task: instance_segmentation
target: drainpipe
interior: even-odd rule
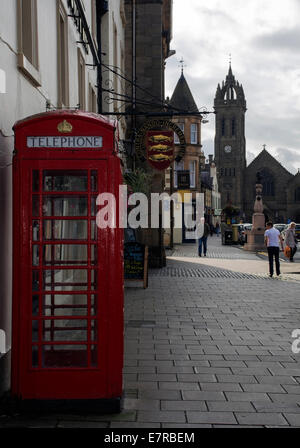
[[[108,4],[107,0],[96,0],[96,13],[97,35],[97,51],[98,59],[99,63],[97,67],[97,84],[98,88],[97,105],[97,109],[99,114],[103,113],[102,99],[103,101],[102,78],[102,39],[101,35],[102,25],[102,18],[104,14],[108,11]]]

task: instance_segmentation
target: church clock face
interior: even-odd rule
[[[226,145],[224,148],[225,153],[229,154],[230,152],[231,154],[232,149],[233,148],[229,145]]]

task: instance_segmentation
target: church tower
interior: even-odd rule
[[[221,207],[224,208],[229,201],[235,206],[239,208],[242,216],[243,210],[243,182],[246,165],[245,117],[246,107],[246,101],[242,85],[236,81],[230,64],[226,80],[222,82],[222,86],[218,85],[214,102],[215,116],[215,160],[218,172],[218,178],[219,188],[221,192]]]

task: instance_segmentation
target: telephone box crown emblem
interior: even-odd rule
[[[62,133],[67,133],[72,132],[73,127],[72,126],[70,123],[65,120],[61,122],[60,122],[57,127],[58,131]]]

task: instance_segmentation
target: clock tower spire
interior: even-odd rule
[[[216,116],[215,121],[215,159],[218,172],[218,180],[221,193],[221,205],[223,209],[229,201],[234,205],[238,207],[242,214],[243,208],[243,186],[244,172],[246,165],[245,117],[246,107],[245,97],[242,85],[234,77],[230,60],[228,73],[225,80],[222,84],[218,84],[214,101],[214,107]]]

